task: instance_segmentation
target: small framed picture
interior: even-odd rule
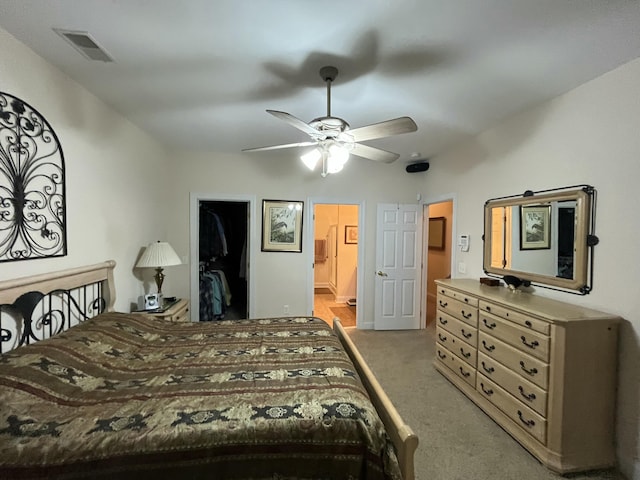
[[[345,228],[345,244],[357,244],[358,242],[358,227],[353,225],[346,225]]]
[[[445,250],[446,225],[446,217],[430,217],[429,220],[428,248],[434,250]]]
[[[303,201],[269,200],[263,200],[262,243],[262,251],[269,252],[302,252],[302,237],[303,205]]]
[[[520,233],[520,250],[550,249],[551,227],[551,205],[525,205],[520,207],[521,218]]]

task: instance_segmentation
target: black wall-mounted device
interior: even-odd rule
[[[421,161],[423,162],[418,162],[410,164],[406,166],[406,172],[410,173],[423,172],[428,170],[429,168],[429,162],[425,161]]]

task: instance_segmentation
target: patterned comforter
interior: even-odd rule
[[[129,478],[286,479],[290,478],[337,479],[387,479],[400,477],[397,461],[385,430],[338,338],[323,321],[312,317],[263,319],[179,324],[135,314],[105,313],[50,339],[19,348],[0,357],[0,478]]]

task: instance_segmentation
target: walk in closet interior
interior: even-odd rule
[[[219,201],[199,201],[199,316],[200,321],[212,321],[226,319],[239,319],[248,318],[247,265],[247,227],[249,208],[249,202]]]

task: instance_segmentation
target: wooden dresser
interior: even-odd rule
[[[564,473],[611,466],[615,464],[614,435],[618,317],[524,292],[511,292],[508,288],[482,285],[477,280],[460,279],[456,280],[437,280],[436,345],[435,368],[456,386],[545,465],[556,472]]]

